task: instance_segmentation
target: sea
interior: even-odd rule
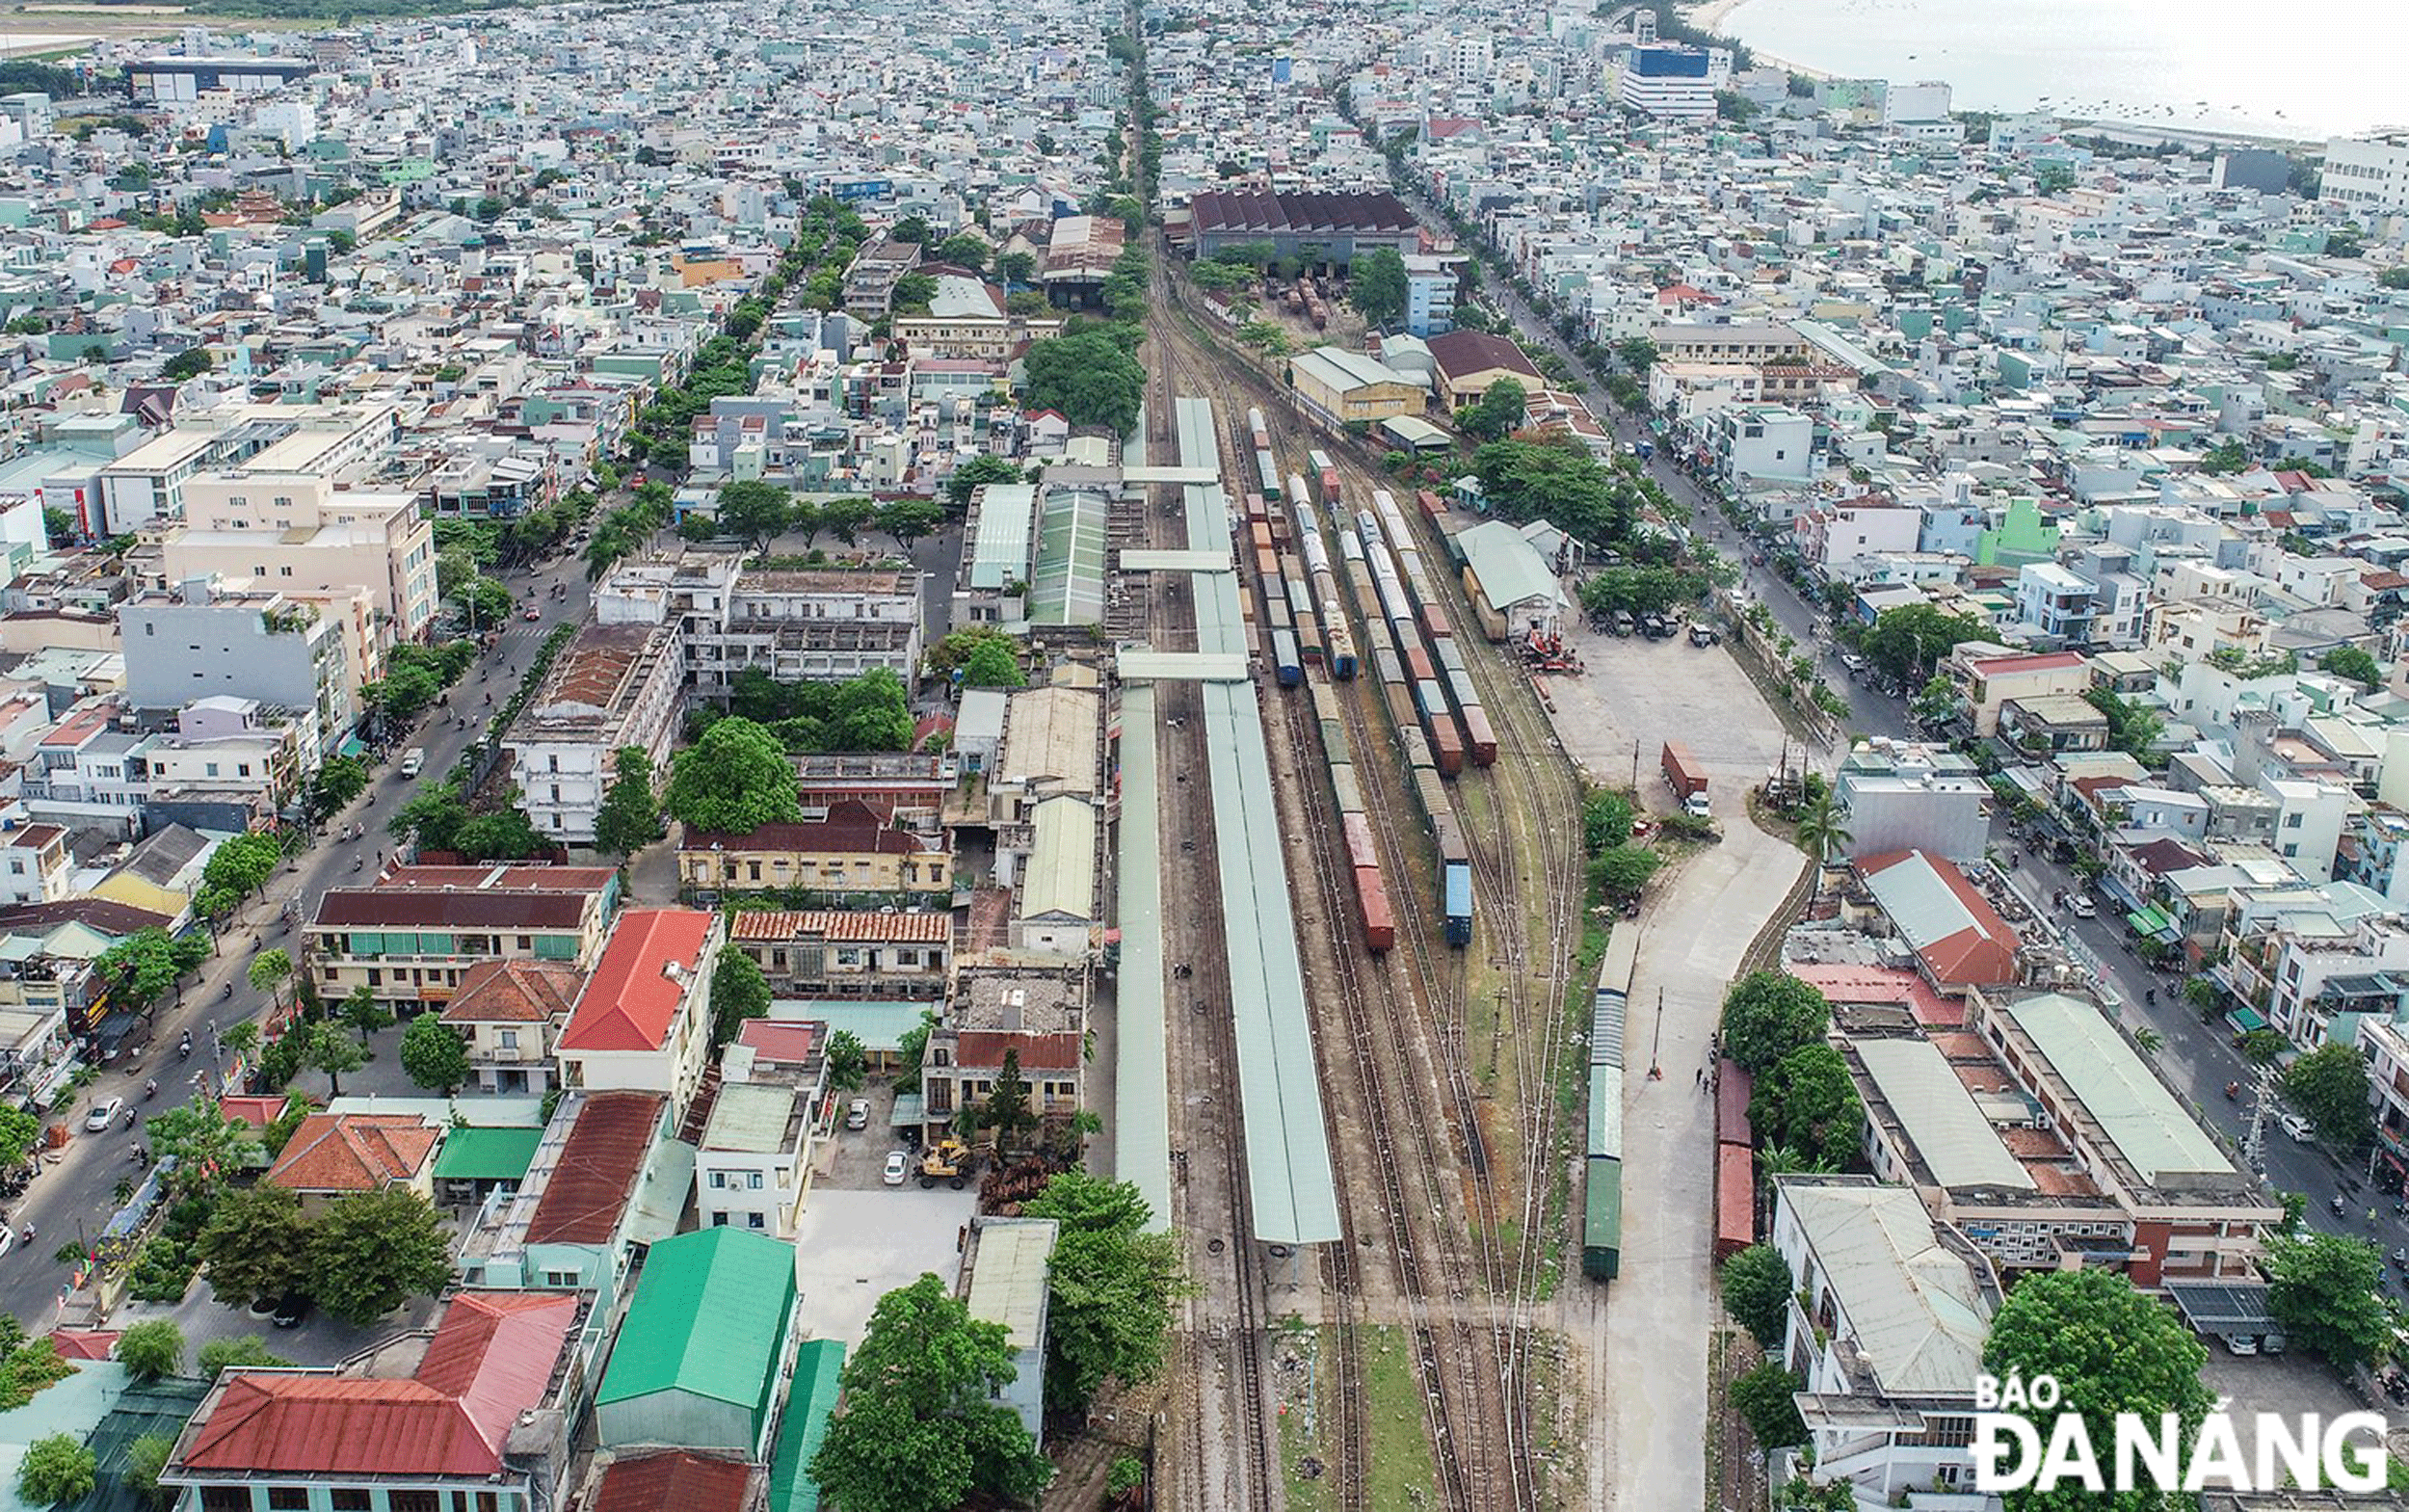
[[[2296,0],[2281,5],[2222,0],[1741,0],[1714,27],[1770,58],[1836,76],[1948,81],[1956,109],[2005,112],[2048,110],[2072,118],[2311,141],[2409,122],[2403,63],[2409,56],[2409,0]]]

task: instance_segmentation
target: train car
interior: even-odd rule
[[[1324,629],[1330,675],[1341,680],[1351,680],[1357,676],[1359,665],[1355,640],[1333,590],[1323,600],[1327,603]]]
[[[1494,765],[1497,757],[1497,743],[1492,727],[1483,707],[1476,703],[1460,709],[1460,716],[1464,726],[1467,756],[1476,766],[1487,767]]]
[[[1323,507],[1332,511],[1335,516],[1341,506],[1340,486],[1337,470],[1330,457],[1323,451],[1315,449],[1308,452],[1308,466],[1316,474],[1321,490],[1320,499]]]
[[[1300,652],[1305,665],[1323,665],[1325,660],[1325,649],[1318,620],[1306,600],[1298,599],[1292,612],[1293,625],[1299,639]]]
[[[1436,850],[1443,867],[1453,864],[1469,864],[1469,851],[1461,824],[1450,809],[1443,803],[1437,811],[1431,814],[1430,820]]]
[[[1447,862],[1443,866],[1441,884],[1441,904],[1443,920],[1443,938],[1450,946],[1469,946],[1472,938],[1472,887],[1469,862]]]
[[[1443,706],[1427,716],[1426,728],[1437,768],[1442,775],[1448,777],[1459,775],[1463,769],[1465,754],[1463,737],[1452,716]],[[1423,685],[1434,695],[1438,694],[1437,683]]]
[[[1355,868],[1355,886],[1359,909],[1359,919],[1363,926],[1367,949],[1379,954],[1394,946],[1395,925],[1393,910],[1380,869],[1376,866]]]
[[[1427,738],[1418,725],[1407,724],[1399,729],[1399,741],[1403,755],[1405,769],[1410,773],[1421,770],[1436,772],[1437,766],[1431,753]],[[1424,816],[1427,820],[1431,815],[1426,812]]]
[[[1618,1276],[1622,1221],[1621,1160],[1612,1157],[1595,1156],[1585,1159],[1582,1269],[1585,1278],[1602,1283],[1612,1281]]]
[[[1447,513],[1447,507],[1437,493],[1428,490],[1423,490],[1416,492],[1416,502],[1426,517],[1437,522]]]
[[[1378,866],[1378,859],[1372,828],[1368,816],[1363,812],[1341,814],[1341,826],[1344,842],[1351,867]]]
[[[1415,728],[1418,718],[1415,705],[1411,684],[1400,678],[1384,683],[1383,693],[1390,720],[1395,729],[1403,729]]]
[[[1253,449],[1258,452],[1270,451],[1271,444],[1263,412],[1259,408],[1250,408],[1247,412]]]
[[[1280,686],[1292,688],[1303,683],[1303,668],[1294,630],[1275,623],[1269,638],[1273,650],[1275,674]]]
[[[1364,812],[1361,785],[1352,763],[1341,761],[1331,764],[1330,775],[1337,809],[1341,815]]]
[[[1422,645],[1416,642],[1405,647],[1403,662],[1408,674],[1416,683],[1436,682],[1438,677],[1432,659]]]
[[[1420,622],[1427,635],[1437,642],[1450,640],[1452,633],[1448,620],[1434,598],[1421,590],[1416,590],[1420,606]]]
[[[1267,504],[1281,502],[1281,478],[1276,461],[1267,449],[1258,449],[1257,456],[1257,468],[1261,492]]]
[[[1276,589],[1269,589],[1265,597],[1265,622],[1270,628],[1294,635],[1294,621],[1284,598],[1279,595]]]

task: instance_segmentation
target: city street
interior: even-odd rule
[[[590,598],[581,558],[569,551],[504,577],[525,609],[531,585],[539,622],[514,617],[492,651],[422,719],[413,734],[396,740],[360,799],[327,822],[326,836],[291,862],[228,923],[217,955],[158,1008],[136,1063],[121,1055],[73,1100],[52,1110],[47,1119],[74,1135],[64,1149],[44,1154],[40,1174],[7,1219],[19,1238],[0,1262],[0,1308],[39,1333],[56,1320],[68,1269],[50,1257],[63,1241],[97,1233],[118,1207],[112,1191],[120,1175],[140,1176],[130,1157],[139,1130],[85,1134],[82,1122],[93,1103],[118,1096],[141,1113],[156,1112],[189,1100],[200,1073],[220,1064],[215,1036],[235,1022],[263,1016],[268,1004],[244,977],[255,950],[279,946],[299,954],[301,931],[281,924],[279,912],[289,900],[305,921],[325,889],[366,881],[396,843],[384,825],[420,785],[398,776],[399,751],[422,744],[428,753],[422,781],[442,774],[480,733],[490,713],[482,700],[490,691],[497,707],[508,700],[544,637],[558,623],[582,618]],[[191,1060],[177,1060],[174,1046],[188,1028],[196,1041]],[[364,827],[363,839],[346,843],[331,837],[355,822]],[[154,1076],[161,1084],[156,1098],[145,1103],[144,1083]],[[388,1060],[399,1031],[387,1031],[382,1052]],[[563,599],[548,596],[556,580],[569,584]],[[317,1089],[324,1078],[305,1072],[302,1085]],[[466,730],[454,725],[455,710],[470,717]],[[36,1231],[31,1245],[21,1237],[28,1224]]]

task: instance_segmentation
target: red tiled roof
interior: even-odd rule
[[[120,1336],[120,1331],[60,1329],[49,1336],[60,1357],[71,1361],[105,1361],[112,1357],[116,1343]]]
[[[757,1061],[778,1064],[802,1065],[817,1057],[828,1024],[819,1021],[784,1021],[756,1019],[744,1021],[739,1027],[736,1041],[754,1050]]]
[[[741,1512],[747,1503],[751,1468],[741,1461],[714,1458],[680,1449],[619,1459],[606,1470],[587,1512]]]
[[[571,1011],[586,974],[568,964],[547,961],[501,960],[478,962],[463,974],[458,991],[442,1011],[441,1021],[448,1023],[490,1021],[543,1023]]]
[[[1007,1050],[1017,1049],[1021,1070],[1070,1070],[1081,1064],[1082,1036],[1075,1033],[1026,1034],[998,1031],[965,1031],[958,1036],[956,1057],[959,1066],[973,1068],[1000,1067]]]
[[[180,1465],[198,1471],[300,1474],[478,1476],[499,1471],[505,1439],[519,1413],[542,1403],[580,1311],[576,1296],[546,1292],[463,1292],[454,1297],[412,1379],[361,1378],[240,1369],[230,1373],[199,1419]]]
[[[916,914],[837,911],[782,912],[746,911],[731,915],[730,936],[738,941],[785,941],[805,937],[820,937],[831,941],[929,943],[943,942],[951,937],[950,914],[930,912]]]
[[[526,1240],[530,1243],[597,1244],[609,1240],[645,1166],[667,1099],[659,1094],[634,1091],[608,1091],[591,1094],[583,1103],[528,1226]]]
[[[690,909],[637,910],[621,915],[560,1042],[561,1051],[649,1050],[663,1047],[701,967],[702,952],[713,923],[713,915]]]
[[[1972,985],[1994,985],[2014,981],[2019,937],[1955,864],[1916,850],[1861,859],[1857,865],[1861,875],[1870,879],[1894,867],[1923,865],[1951,895],[1968,919],[1965,926],[1916,947],[1918,956],[1931,979],[1945,989]]]
[[[1986,678],[2007,673],[2031,672],[2081,667],[2087,662],[2081,653],[2070,651],[2041,653],[2022,653],[1969,660],[1969,665]]]
[[[1426,343],[1440,371],[1452,378],[1500,368],[1527,379],[1526,387],[1534,390],[1544,385],[1544,378],[1523,353],[1512,341],[1485,332],[1458,329],[1429,338]]]
[[[410,1179],[426,1162],[440,1140],[440,1132],[416,1114],[339,1114],[320,1112],[306,1115],[265,1177],[269,1182],[301,1192],[372,1192]]]
[[[263,1128],[284,1113],[288,1098],[281,1093],[264,1096],[245,1095],[230,1095],[220,1099],[220,1111],[224,1117],[240,1121],[254,1128]]]

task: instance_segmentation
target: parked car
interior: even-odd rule
[[[2287,1134],[2294,1140],[2306,1143],[2314,1139],[2314,1129],[2309,1121],[2299,1113],[2285,1112],[2279,1115],[2278,1120],[2280,1126]]]
[[[882,1178],[884,1184],[890,1186],[903,1186],[907,1180],[910,1167],[909,1157],[903,1150],[890,1151],[885,1161]]]
[[[83,1126],[87,1132],[106,1131],[115,1124],[124,1107],[124,1100],[120,1097],[113,1097],[94,1104],[88,1114]]]
[[[860,1130],[868,1127],[870,1105],[866,1099],[854,1099],[848,1105],[845,1120],[845,1127],[852,1130]]]
[[[539,608],[531,607],[523,611],[521,616],[522,620],[528,623],[537,623],[541,621],[542,614]]]

